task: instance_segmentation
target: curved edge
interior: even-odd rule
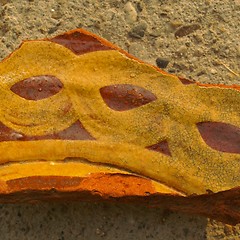
[[[100,201],[139,204],[149,207],[159,208],[159,207],[175,211],[183,212],[189,214],[196,214],[211,218],[228,224],[235,225],[240,223],[240,187],[238,187],[216,193],[209,193],[200,195],[188,196],[181,196],[176,194],[164,193],[160,193],[155,190],[150,180],[142,178],[137,176],[120,174],[110,174],[98,173],[86,178],[72,177],[56,177],[51,176],[43,177],[33,177],[16,180],[6,183],[10,191],[5,192],[0,189],[0,203],[14,203],[16,202],[33,203],[55,201],[82,201],[93,202]]]
[[[118,51],[123,54],[129,58],[134,60],[140,63],[144,64],[153,68],[159,72],[165,75],[176,77],[180,80],[180,81],[185,80],[189,82],[189,84],[196,84],[200,87],[211,87],[228,88],[238,90],[240,91],[240,86],[236,85],[213,84],[205,84],[198,82],[194,80],[187,79],[183,77],[174,75],[164,71],[156,66],[153,65],[145,62],[132,55],[126,51],[122,49],[116,45],[105,39],[93,33],[81,28],[77,28],[55,36],[56,37],[61,36],[59,35],[65,34],[69,35],[73,33],[78,32],[92,37],[96,39],[104,45],[108,47]],[[52,38],[44,38],[46,39],[41,39],[47,41],[51,41]]]
[[[162,184],[147,178],[133,174],[129,173],[118,173],[120,172],[112,173],[97,172],[95,173],[90,173],[86,176],[63,176],[58,175],[30,176],[1,181],[0,194],[4,194],[9,195],[18,192],[22,192],[24,196],[24,192],[29,190],[38,191],[49,191],[53,190],[61,192],[88,191],[96,193],[105,198],[112,197],[135,196],[148,196],[155,193],[177,195],[181,196],[182,194]]]
[[[196,84],[200,87],[211,87],[228,88],[240,91],[240,86],[236,85],[213,84],[205,84],[198,82],[194,80],[190,80],[182,77],[171,74],[151,64],[145,62],[132,55],[126,51],[122,49],[116,45],[97,35],[86,30],[81,28],[77,28],[57,35],[55,37],[49,38],[45,38],[37,40],[37,41],[50,41],[54,38],[64,34],[68,34],[67,35],[77,32],[81,33],[85,35],[90,36],[96,39],[104,45],[108,47],[118,51],[123,54],[129,58],[134,60],[140,63],[145,64],[153,68],[159,72],[165,75],[176,77],[181,81],[182,79],[186,80],[190,83]],[[0,63],[11,57],[11,55],[19,49],[20,49],[22,45],[26,42],[31,42],[36,40],[25,40],[20,44],[21,45],[3,59]]]
[[[155,66],[147,63],[143,61],[132,55],[126,51],[122,49],[116,45],[105,39],[95,34],[84,29],[79,28],[75,29],[68,31],[62,34],[65,34],[69,35],[76,32],[82,33],[82,34],[90,36],[96,39],[104,45],[108,47],[114,49],[112,50],[116,50],[125,55],[129,58],[134,60],[140,63],[141,63],[145,64],[154,68],[160,72],[166,75],[175,76],[171,74],[170,74]],[[41,39],[44,40],[51,41],[52,38],[47,38],[45,39]],[[58,35],[54,37],[56,37],[62,35],[60,34],[58,34]]]

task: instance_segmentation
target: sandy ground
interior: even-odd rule
[[[240,0],[184,0],[180,1],[168,0],[108,0],[104,1],[90,0],[51,0],[47,1],[21,0],[0,0],[0,58],[3,59],[25,39],[35,39],[53,36],[62,32],[81,27],[93,32],[116,44],[145,61],[155,65],[157,60],[159,66],[167,66],[165,70],[172,73],[206,83],[240,84],[240,44],[239,40]],[[5,240],[24,239],[52,239],[57,240],[86,239],[90,240],[107,239],[165,239],[240,239],[240,226],[233,227],[198,216],[193,216],[153,209],[148,209],[134,205],[123,205],[83,203],[70,203],[66,204],[54,203],[34,205],[17,204],[13,205],[1,205],[0,218],[0,238]]]

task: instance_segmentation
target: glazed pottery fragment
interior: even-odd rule
[[[0,193],[0,202],[4,203],[45,201],[50,200],[99,200],[141,203],[153,207],[163,207],[184,212],[203,215],[232,225],[240,223],[240,86],[206,85],[169,74],[156,67],[142,62],[111,43],[91,33],[81,29],[77,29],[49,39],[25,42],[7,58],[0,63]]]

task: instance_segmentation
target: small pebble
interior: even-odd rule
[[[135,38],[139,38],[139,39],[143,37],[144,37],[147,27],[147,23],[144,21],[141,22],[137,25],[133,27],[129,33],[130,36]]]
[[[53,18],[58,20],[59,19],[63,16],[63,14],[60,9],[56,10],[52,9],[53,10],[51,16]]]
[[[159,68],[164,68],[162,69],[166,68],[169,63],[169,60],[164,58],[160,58],[160,57],[156,59],[156,63]]]
[[[135,8],[134,7],[131,2],[127,2],[124,7],[125,13],[126,13],[125,17],[126,21],[131,22],[136,22],[137,18],[137,12]]]
[[[217,72],[217,70],[213,68],[208,68],[208,71],[212,74],[216,74]]]
[[[177,71],[174,69],[169,69],[168,72],[171,73],[175,73]]]
[[[56,32],[59,27],[57,26],[55,26],[53,27],[48,30],[48,34],[51,34],[55,32],[55,30]]]
[[[173,29],[175,29],[179,28],[182,24],[182,22],[180,21],[172,21],[171,20],[170,25]]]
[[[178,38],[186,36],[201,28],[202,27],[198,24],[192,24],[190,25],[185,25],[177,29],[177,31],[175,33],[175,37]]]

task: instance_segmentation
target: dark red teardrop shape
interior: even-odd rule
[[[50,75],[42,75],[38,76],[35,76],[28,78],[16,83],[11,87],[11,91],[23,98],[27,99],[28,100],[35,100],[35,101],[50,97],[51,96],[56,94],[63,88],[63,84],[62,83],[59,79],[54,76]]]
[[[240,153],[240,128],[237,127],[233,125],[219,122],[199,122],[198,124],[197,122],[197,127],[203,139],[210,147],[214,149],[222,152],[235,153]]]
[[[169,148],[168,143],[165,139],[164,141],[162,141],[156,144],[146,147],[147,149],[159,152],[169,156],[171,156],[171,153]]]
[[[91,136],[91,135],[83,126],[80,121],[77,121],[69,127],[61,131],[56,133],[39,136],[33,136],[25,135],[21,133],[15,131],[7,127],[2,123],[0,121],[0,142],[5,141],[27,141],[40,140],[51,139],[72,140],[95,140],[95,138]]]
[[[104,87],[100,89],[100,92],[103,99],[108,106],[112,109],[118,111],[124,111],[128,110],[144,105],[153,101],[157,99],[155,95],[149,91],[141,87],[136,86],[128,84],[119,84],[117,85],[113,85]]]
[[[114,49],[109,46],[105,45],[99,40],[93,36],[87,34],[82,32],[74,31],[76,32],[67,33],[57,36],[49,40],[51,41],[59,44],[69,49],[76,54],[79,55],[90,52],[104,50],[110,50]]]

